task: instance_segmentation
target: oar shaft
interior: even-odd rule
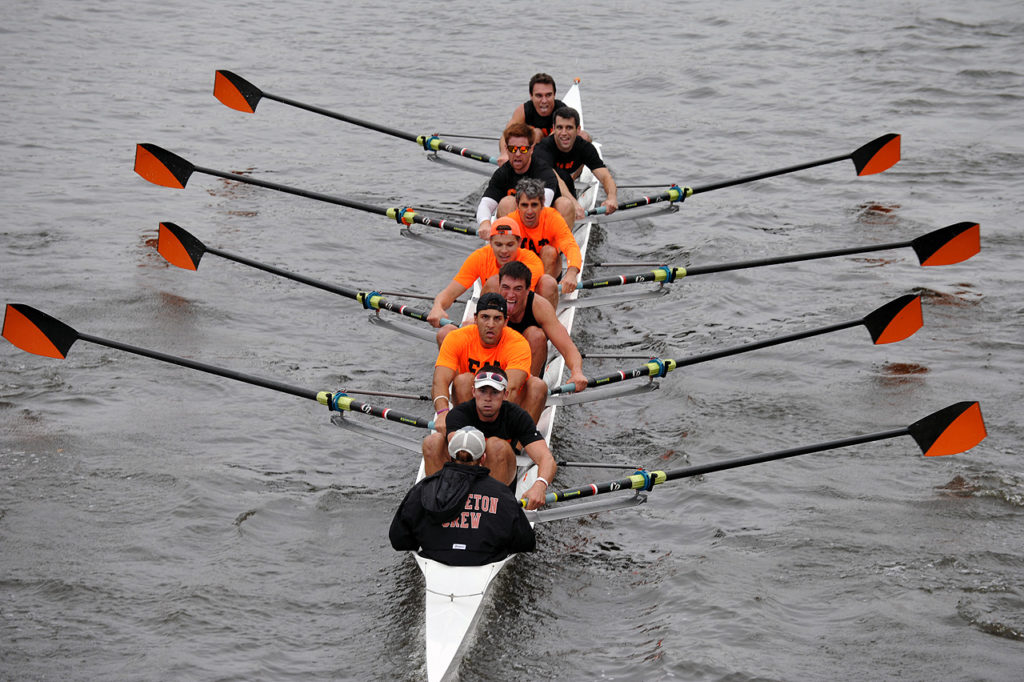
[[[78,333],[78,337],[82,340],[123,351],[180,366],[258,386],[312,400],[318,400],[318,391],[279,382],[192,360],[83,333]]]
[[[302,275],[284,270],[280,268],[212,247],[206,247],[207,252],[235,262],[304,284],[353,299],[358,300],[358,290],[332,284]]]
[[[864,323],[863,318],[828,326],[759,341],[692,356],[673,361],[676,368],[696,364],[773,346],[834,332],[858,326]]]
[[[268,264],[263,263],[212,247],[205,247],[208,252],[226,259],[326,291],[344,296],[360,302],[368,309],[383,309],[418,320],[426,322],[429,312],[424,310],[396,303],[385,298],[381,293],[361,291],[333,284],[287,271]],[[458,323],[443,317],[440,323],[444,325]]]
[[[577,289],[591,289],[647,282],[672,282],[685,277],[805,261],[895,249],[914,245],[912,240],[908,241],[857,247],[851,247],[815,252],[701,266],[685,267],[675,267],[665,266],[656,270],[583,281],[577,285]]]
[[[638,378],[663,376],[668,372],[680,367],[692,365],[756,350],[842,330],[864,324],[865,319],[859,319],[763,340],[679,359],[654,359],[642,366],[608,375],[589,379],[587,387],[602,386]],[[575,392],[575,385],[570,383],[551,388],[549,395]]]
[[[903,241],[869,246],[853,247],[767,258],[753,260],[683,268],[684,276],[690,276],[782,264],[880,251],[889,250],[911,246],[913,241]]]
[[[299,196],[389,217],[403,223],[410,222],[468,235],[475,235],[478,229],[474,226],[463,226],[444,220],[437,220],[414,213],[411,208],[386,208],[336,196],[289,186],[261,179],[194,165],[194,171],[226,179],[245,183]]]
[[[438,136],[422,135],[416,135],[400,130],[336,112],[327,109],[288,98],[263,92],[263,97],[312,112],[414,142],[422,146],[429,151],[443,151],[486,163],[497,164],[497,158],[446,142]]]
[[[571,499],[577,499],[614,491],[646,488],[672,480],[699,475],[829,450],[908,435],[911,431],[906,427],[897,429],[788,449],[666,471],[654,471],[634,474],[626,478],[548,493],[546,497],[546,503],[550,504]]]
[[[824,159],[795,165],[784,168],[773,170],[701,186],[693,187],[690,192],[692,195],[756,181],[819,166],[825,165],[851,158],[851,154],[844,154]]]
[[[417,142],[417,136],[410,133],[339,113],[320,107],[269,93],[263,92],[263,97],[285,104],[366,128],[411,141]]]

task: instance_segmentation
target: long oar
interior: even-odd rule
[[[416,223],[466,235],[476,235],[478,229],[474,226],[464,226],[445,220],[439,220],[417,214],[412,208],[385,208],[345,198],[293,187],[233,173],[198,166],[171,152],[153,144],[143,143],[137,145],[134,171],[150,183],[183,190],[193,172],[197,172],[342,206],[386,216],[406,225]]]
[[[664,266],[652,271],[582,281],[577,284],[577,289],[590,289],[648,282],[670,283],[684,277],[811,260],[909,247],[913,248],[922,266],[939,266],[957,263],[967,260],[980,251],[980,227],[978,223],[962,222],[947,226],[910,240],[869,246],[855,247],[704,266],[688,267],[676,267]]]
[[[664,201],[674,202],[684,200],[692,195],[756,181],[842,161],[849,159],[853,161],[858,176],[880,173],[895,165],[900,159],[900,134],[890,133],[879,137],[863,145],[850,153],[754,174],[701,186],[689,187],[681,187],[673,184],[665,193],[619,204],[619,211]],[[603,206],[588,211],[588,215],[605,212]]]
[[[259,102],[264,97],[281,103],[414,142],[421,146],[427,151],[443,151],[486,163],[497,164],[497,158],[448,143],[436,135],[416,135],[388,127],[266,92],[234,73],[226,70],[218,70],[215,77],[214,94],[217,99],[230,108],[247,113],[254,113]]]
[[[79,340],[88,342],[239,381],[304,398],[314,400],[334,411],[356,411],[400,423],[422,428],[433,428],[433,421],[353,400],[341,391],[318,391],[263,378],[79,332],[68,325],[36,309],[24,304],[7,304],[2,335],[17,347],[27,352],[43,356],[64,359],[72,345]]]
[[[655,485],[673,480],[792,457],[908,435],[912,436],[925,456],[942,456],[955,454],[968,450],[982,441],[987,434],[978,402],[964,401],[946,407],[906,427],[766,453],[666,471],[640,472],[617,480],[548,493],[546,497],[547,504],[620,490],[639,489],[649,490]]]
[[[870,333],[873,343],[877,345],[901,341],[916,332],[923,324],[920,295],[904,295],[882,306],[862,318],[752,343],[679,359],[653,359],[640,367],[601,377],[589,379],[587,387],[601,386],[642,377],[663,377],[669,372],[678,368],[829,333],[864,325]],[[550,395],[575,392],[575,384],[571,383],[551,388]]]
[[[367,309],[386,310],[425,322],[429,311],[398,304],[385,298],[379,291],[361,291],[325,282],[291,272],[206,245],[193,235],[176,224],[162,221],[159,226],[158,241],[158,252],[172,264],[187,270],[197,270],[202,256],[207,253],[330,292],[356,300]],[[454,321],[446,318],[441,320],[441,325],[450,324],[459,325]]]

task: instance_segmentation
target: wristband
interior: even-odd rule
[[[440,415],[450,410],[448,409],[450,408],[444,408],[435,412],[435,417]]]
[[[433,401],[435,404],[438,399],[444,399],[450,403],[450,399],[446,396],[440,395],[433,397]]]
[[[538,476],[536,480],[537,481],[541,481],[545,484],[545,488],[549,487],[550,485],[549,481],[548,481],[544,478],[540,476]]]

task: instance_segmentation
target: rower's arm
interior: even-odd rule
[[[444,289],[435,296],[432,308],[428,314],[427,321],[434,327],[440,327],[440,320],[444,317],[456,298],[466,290],[466,287],[457,282],[452,280]]]
[[[575,209],[575,214],[577,219],[581,219],[585,216],[585,212],[578,200],[569,190],[568,187],[559,173],[555,170],[555,176],[557,180],[559,188],[559,192],[561,196],[569,198],[574,203]]]
[[[546,336],[562,356],[570,372],[570,382],[575,383],[577,392],[583,391],[587,386],[588,379],[582,372],[582,357],[566,329],[558,319],[553,306],[546,300],[535,296],[533,310],[535,319],[539,322]]]
[[[478,229],[477,233],[480,238],[486,240],[489,238],[489,234],[491,223],[491,218],[494,214],[498,206],[498,202],[492,198],[484,196],[479,202],[476,213],[476,217],[478,224]]]
[[[544,504],[547,489],[557,472],[557,466],[553,456],[547,444],[542,438],[525,446],[524,451],[538,467],[538,480],[525,492],[524,497],[527,501],[526,509],[534,509]]]
[[[433,399],[433,408],[436,414],[435,419],[435,429],[443,433],[447,411],[454,405],[449,392],[451,383],[456,375],[455,370],[444,366],[435,366],[432,382],[431,393]]]
[[[606,194],[606,200],[602,203],[606,208],[606,214],[611,214],[618,208],[617,193],[617,186],[611,173],[607,168],[600,168],[592,172],[594,176],[599,180]]]

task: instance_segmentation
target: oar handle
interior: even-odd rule
[[[676,368],[677,364],[675,360],[665,360],[654,358],[640,367],[630,370],[626,370],[607,376],[589,379],[587,383],[588,388],[613,384],[626,380],[647,376],[652,377],[663,377]],[[569,383],[555,387],[548,394],[553,395],[567,393],[574,393],[576,389],[575,383]]]
[[[343,392],[339,391],[331,392],[321,391],[316,394],[316,400],[327,407],[332,411],[354,411],[382,418],[387,420],[420,428],[430,429],[434,428],[434,421],[395,411],[388,408],[382,408],[370,405],[353,399]]]
[[[682,187],[674,185],[665,192],[659,195],[653,196],[646,196],[639,199],[624,203],[619,204],[617,210],[621,211],[665,201],[675,202],[676,201],[683,201],[694,192],[690,187]],[[607,208],[602,205],[593,209],[588,209],[584,214],[589,215],[605,214]]]

